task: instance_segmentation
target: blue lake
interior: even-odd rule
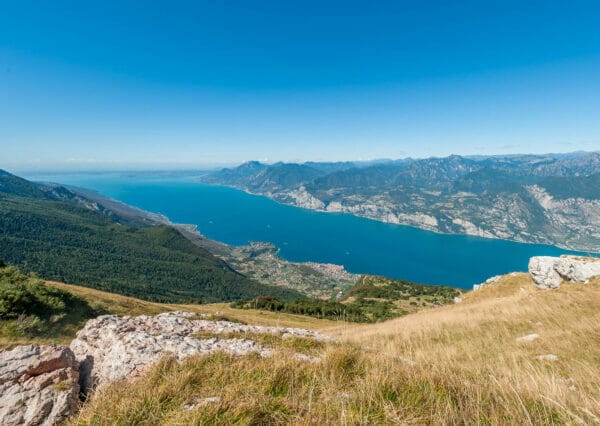
[[[442,235],[405,226],[388,224],[344,214],[321,213],[279,204],[265,197],[250,195],[238,190],[222,187],[201,185],[182,178],[145,178],[134,175],[112,173],[108,174],[81,174],[29,175],[30,180],[49,181],[92,189],[131,205],[168,216],[173,222],[196,224],[200,232],[212,239],[235,245],[242,245],[252,241],[269,241],[281,248],[280,255],[288,260],[324,262],[342,264],[351,272],[377,274],[429,284],[443,284],[467,288],[493,275],[516,271],[526,271],[529,257],[536,255],[559,255],[567,252],[552,246],[519,243],[459,235]]]

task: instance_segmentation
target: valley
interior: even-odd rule
[[[527,270],[527,258],[537,255],[559,255],[567,252],[551,245],[517,243],[504,240],[454,234],[440,234],[412,227],[381,222],[343,213],[326,213],[289,206],[276,202],[264,196],[251,195],[243,191],[220,186],[195,183],[198,172],[191,171],[176,178],[164,178],[161,174],[143,173],[63,174],[27,177],[42,181],[52,181],[75,187],[92,189],[98,193],[147,211],[159,213],[174,223],[194,224],[184,228],[200,232],[203,237],[197,241],[227,262],[235,263],[241,269],[248,261],[266,272],[259,275],[268,283],[298,282],[298,272],[304,268],[292,267],[291,263],[314,263],[339,265],[352,275],[377,275],[424,284],[445,285],[468,289],[493,275]],[[251,258],[246,247],[223,253],[223,243],[231,248],[248,246],[253,242],[269,242],[279,261],[288,261],[285,268],[279,269],[270,261],[259,267],[260,260],[268,260],[270,250]],[[320,273],[304,277],[306,283],[316,282]],[[332,282],[324,278],[318,286],[325,288]],[[281,276],[280,271],[289,272],[289,279]],[[339,292],[331,287],[330,297]],[[346,283],[340,282],[341,287],[348,288]]]
[[[166,216],[141,210],[89,190],[52,184],[37,184],[4,172],[0,177],[0,203],[1,257],[9,264],[21,267],[24,272],[38,273],[47,280],[59,280],[156,302],[179,303],[201,303],[225,301],[237,301],[241,306],[259,298],[271,298],[280,308],[295,313],[305,313],[318,318],[341,319],[358,322],[376,322],[402,315],[414,310],[401,305],[399,296],[394,302],[354,296],[353,289],[368,279],[387,286],[398,282],[390,279],[350,274],[340,265],[309,262],[290,262],[278,256],[278,249],[269,243],[253,243],[247,246],[231,246],[208,239],[198,232],[194,225],[174,224]],[[433,287],[402,281],[403,286],[419,299],[419,308],[450,302],[461,291],[448,287]]]

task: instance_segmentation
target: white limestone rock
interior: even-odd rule
[[[317,210],[325,210],[325,203],[308,192],[304,186],[301,186],[297,189],[293,190],[286,193],[286,196],[290,198],[296,206],[308,209]]]
[[[202,398],[197,397],[193,397],[190,402],[183,406],[184,410],[191,411],[199,407],[207,406],[207,405],[220,403],[222,399],[218,396],[214,396],[210,397]]]
[[[51,345],[37,346],[28,345],[17,347],[11,350],[0,351],[0,423],[7,426],[12,425],[42,425],[47,426],[61,423],[70,415],[77,411],[79,398],[79,383],[78,364],[72,351],[66,347]]]
[[[473,285],[473,289],[474,291],[479,290],[485,286],[491,284],[498,282],[502,277],[501,275],[497,275],[487,279],[485,282],[478,284]]]
[[[257,344],[252,340],[244,338],[226,338],[229,333],[266,333],[279,335],[283,338],[294,336],[312,338],[318,340],[327,340],[331,338],[312,331],[301,329],[247,325],[225,321],[212,321],[196,318],[195,314],[180,312],[170,312],[154,316],[121,317],[112,315],[101,316],[87,322],[84,328],[80,330],[70,346],[80,363],[81,384],[84,394],[96,386],[120,379],[135,377],[166,355],[171,354],[181,360],[191,355],[208,354],[221,351],[235,355],[243,355],[254,352],[262,356],[270,356],[272,351]],[[193,337],[199,333],[207,333],[224,337],[202,338]]]
[[[532,257],[529,262],[529,272],[533,280],[537,287],[547,289],[559,288],[563,281],[587,283],[591,277],[600,276],[600,259],[596,258],[567,255],[559,257],[540,256]]]
[[[558,288],[562,282],[562,278],[555,269],[555,264],[559,258],[546,256],[531,257],[528,266],[529,273],[537,287],[542,288],[551,289]]]
[[[546,355],[542,355],[536,356],[536,359],[542,361],[548,361],[552,362],[560,360],[559,359],[559,357],[557,355],[553,354],[544,354]]]
[[[532,342],[536,340],[540,337],[539,334],[535,333],[533,333],[528,335],[517,338],[516,341],[518,343]]]

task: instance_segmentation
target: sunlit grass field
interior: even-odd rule
[[[335,343],[316,345],[272,339],[267,343],[277,352],[267,359],[256,356],[234,357],[222,354],[189,358],[181,364],[167,358],[137,381],[116,383],[96,392],[72,421],[76,424],[425,424],[587,424],[600,422],[600,278],[586,284],[564,284],[559,290],[543,291],[535,288],[527,274],[512,274],[478,291],[466,294],[462,303],[427,310],[383,323],[370,325],[342,324],[295,316],[233,310],[223,305],[186,307],[149,304],[119,297],[109,303],[125,312],[136,309],[135,313],[154,313],[164,309],[184,309],[217,312],[251,323],[289,325],[318,329],[337,338]],[[295,355],[300,352],[316,357],[316,361],[299,360]],[[532,334],[539,335],[535,340],[521,342],[516,339]]]

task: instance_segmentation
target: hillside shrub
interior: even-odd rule
[[[53,327],[77,318],[88,318],[94,315],[94,311],[86,301],[66,291],[47,285],[43,281],[32,275],[24,275],[16,267],[2,267],[0,271],[0,322],[2,334],[6,334],[14,336],[32,336],[50,332]]]

